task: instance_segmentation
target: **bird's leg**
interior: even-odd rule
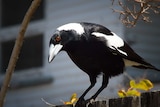
[[[90,77],[90,80],[91,84],[85,91],[81,96],[77,102],[78,103],[75,105],[81,105],[79,104],[86,103],[84,104],[88,103],[84,100],[85,95],[93,88],[96,82],[96,77]],[[79,106],[77,106],[77,107],[78,107]]]
[[[103,76],[102,85],[96,93],[89,99],[87,100],[89,101],[93,99],[94,101],[96,97],[101,93],[103,89],[107,87],[109,78],[104,75],[106,74],[103,74]]]

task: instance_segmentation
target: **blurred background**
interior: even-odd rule
[[[48,54],[49,40],[56,28],[64,24],[71,22],[89,22],[101,24],[105,26],[110,29],[129,43],[132,48],[140,55],[149,62],[156,66],[158,68],[160,68],[160,56],[159,58],[160,50],[160,20],[159,22],[160,16],[158,15],[150,14],[153,23],[145,23],[141,21],[137,23],[136,27],[132,28],[128,28],[122,24],[119,18],[119,14],[113,12],[112,8],[120,9],[117,4],[112,5],[112,1],[108,0],[42,0],[41,4],[37,11],[33,17],[28,27],[25,38],[24,42],[16,68],[13,76],[11,82],[5,101],[4,107],[41,107],[48,106],[40,99],[42,98],[51,103],[57,105],[62,104],[61,100],[68,101],[72,93],[76,92],[80,96],[86,88],[90,85],[88,76],[83,72],[73,63],[65,52],[59,53],[52,63],[48,64]],[[0,0],[0,85],[1,87],[4,76],[16,37],[18,34],[19,28],[24,16],[32,1],[33,0]],[[111,79],[109,84],[107,88],[98,96],[98,99],[106,99],[117,97],[117,91],[125,87],[124,83],[128,82],[125,76],[123,74],[118,76]],[[160,73],[150,70],[141,70],[133,68],[126,68],[127,73],[131,76],[137,78],[147,78],[154,82],[155,86],[154,90],[160,87],[159,83],[160,81]],[[92,89],[86,97],[87,98],[93,95],[101,85],[101,78],[98,78],[96,86]]]

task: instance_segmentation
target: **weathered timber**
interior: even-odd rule
[[[129,97],[119,98],[109,99],[109,101],[106,100],[102,101],[96,101],[91,103],[85,106],[88,107],[160,107],[160,91],[154,91],[152,92],[148,92],[142,93],[140,97]],[[75,107],[72,105],[62,105],[60,106],[55,106],[58,107]]]

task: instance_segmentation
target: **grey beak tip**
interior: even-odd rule
[[[51,63],[53,59],[50,58],[50,56],[48,56],[48,62]]]

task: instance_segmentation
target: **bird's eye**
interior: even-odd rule
[[[59,36],[58,35],[55,39],[56,42],[60,42],[61,41],[61,37]]]

